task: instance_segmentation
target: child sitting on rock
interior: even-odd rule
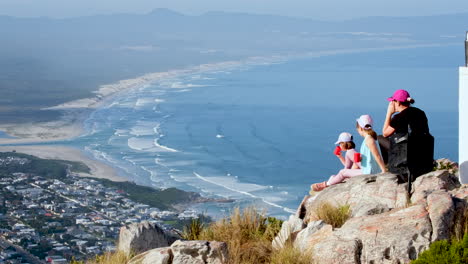
[[[311,187],[313,191],[320,191],[327,187],[327,186],[341,182],[346,178],[362,174],[360,167],[359,161],[355,159],[356,154],[358,154],[355,150],[355,144],[353,141],[353,137],[350,133],[344,132],[339,135],[338,141],[334,144],[338,144],[334,152],[334,153],[338,158],[344,166],[344,169],[340,171],[337,175],[332,175],[328,181],[320,183],[312,184]],[[346,151],[344,157],[341,153],[342,150]]]
[[[373,128],[373,121],[370,115],[362,115],[356,120],[357,122],[356,127],[358,132],[364,139],[360,149],[360,159],[358,164],[359,168],[354,167],[350,168],[344,168],[336,175],[331,176],[328,182],[317,183],[312,185],[311,187],[313,191],[320,191],[327,187],[341,182],[348,178],[363,174],[376,174],[380,172],[386,172],[387,170],[383,161],[377,141],[377,135]]]

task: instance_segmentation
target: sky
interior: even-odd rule
[[[238,12],[260,14],[272,14],[299,17],[305,17],[323,20],[343,20],[353,18],[372,16],[420,16],[457,13],[468,13],[468,0],[344,0],[229,0],[104,0],[0,0],[0,15],[6,15],[20,17],[35,17],[42,16],[58,18],[120,13],[147,13],[156,8],[168,8],[185,14],[198,15],[210,11]]]

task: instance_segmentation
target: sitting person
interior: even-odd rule
[[[433,164],[434,140],[429,131],[428,120],[424,111],[412,106],[415,101],[406,90],[400,90],[395,91],[392,97],[387,99],[389,102],[386,117],[383,128],[383,137],[379,138],[380,144],[383,151],[389,153],[389,168],[391,172],[399,174],[408,174],[404,172],[410,170],[412,180],[419,176],[432,170]],[[390,140],[393,136],[397,138],[402,138],[408,135],[411,143],[407,145],[397,143]],[[406,177],[410,175],[402,175],[404,181],[408,181]],[[401,157],[403,155],[407,156]]]
[[[358,132],[364,139],[360,149],[360,162],[356,164],[356,167],[342,169],[338,174],[330,177],[329,181],[320,183],[313,184],[311,187],[313,191],[320,191],[331,185],[343,182],[347,178],[348,178],[363,174],[375,174],[381,172],[386,172],[386,168],[379,150],[377,141],[377,133],[372,129],[373,121],[369,115],[362,115],[357,120],[356,128]]]
[[[355,144],[353,141],[353,137],[350,133],[344,132],[339,135],[338,141],[334,144],[339,144],[336,148],[334,153],[344,166],[344,169],[340,171],[337,175],[332,175],[328,181],[320,183],[312,184],[311,187],[313,191],[321,191],[326,187],[330,185],[338,183],[342,181],[346,178],[362,174],[360,168],[359,162],[356,162],[355,158],[355,154],[358,154],[355,150]],[[341,153],[342,150],[346,151],[344,157]]]

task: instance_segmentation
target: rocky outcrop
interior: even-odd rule
[[[273,241],[272,244],[275,249],[281,248],[290,238],[291,236],[292,235],[298,232],[303,229],[306,225],[305,225],[304,221],[297,216],[293,215],[291,215],[288,221],[284,222],[280,231]]]
[[[342,205],[347,204],[351,206],[353,218],[366,215],[378,214],[389,211],[396,208],[402,208],[406,206],[407,202],[407,197],[406,184],[398,184],[398,177],[393,174],[387,173],[378,175],[366,175],[355,177],[348,179],[346,183],[333,185],[327,188],[315,197],[306,201],[307,208],[305,217],[306,222],[315,220],[316,218],[314,214],[315,208],[324,202],[330,203],[333,205]]]
[[[118,250],[128,255],[132,253],[136,254],[147,251],[151,249],[162,247],[166,247],[172,244],[178,238],[165,233],[160,227],[155,224],[147,222],[140,223],[136,223],[124,226],[120,229],[119,241],[118,246]]]
[[[223,242],[211,241],[184,241],[178,240],[171,245],[170,247],[158,248],[148,251],[136,256],[129,261],[129,264],[220,264],[227,263],[228,255],[227,244]]]
[[[428,248],[433,241],[449,238],[458,212],[462,212],[467,208],[468,188],[464,187],[459,188],[458,178],[447,171],[434,171],[418,178],[413,184],[413,190],[411,194],[406,193],[406,184],[399,184],[397,176],[389,173],[374,175],[364,175],[354,177],[343,183],[328,187],[313,197],[307,196],[301,204],[296,214],[291,216],[289,220],[284,222],[280,233],[273,242],[274,248],[280,248],[288,241],[293,242],[294,246],[302,251],[310,250],[314,261],[320,263],[407,263],[417,258],[420,253]],[[351,217],[339,228],[334,228],[320,220],[316,215],[316,209],[325,202],[338,206],[343,205],[349,205],[351,210]]]

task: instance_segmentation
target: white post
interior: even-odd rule
[[[465,42],[465,67],[460,67],[459,70],[459,165],[460,163],[459,179],[462,184],[468,184],[468,33],[467,31]]]

